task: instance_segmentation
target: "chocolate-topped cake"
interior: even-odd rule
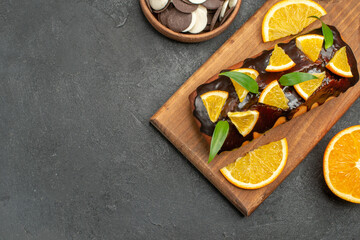
[[[197,88],[189,97],[194,117],[204,137],[210,144],[212,135],[217,122],[223,120],[228,122],[230,126],[228,135],[220,151],[225,151],[234,149],[240,147],[245,142],[250,141],[277,125],[290,120],[301,113],[311,110],[315,106],[322,105],[325,101],[331,97],[336,97],[340,94],[356,84],[359,80],[359,76],[356,59],[351,49],[342,39],[338,30],[334,27],[330,27],[333,33],[333,45],[326,49],[322,47],[319,57],[315,62],[311,60],[297,47],[295,38],[287,43],[282,43],[278,44],[292,60],[296,65],[288,70],[280,72],[269,72],[265,70],[269,64],[269,60],[273,50],[267,50],[253,58],[247,59],[221,72],[227,72],[235,69],[244,68],[255,69],[259,74],[256,79],[259,89],[259,94],[249,92],[241,103],[234,87],[233,82],[229,77],[221,75],[214,76],[205,83]],[[306,100],[300,96],[293,86],[280,86],[288,101],[288,109],[283,109],[268,105],[258,102],[262,91],[274,80],[279,80],[281,76],[293,72],[300,72],[316,74],[325,72],[325,77],[320,85]],[[228,96],[219,116],[215,122],[211,121],[207,110],[201,97],[200,96],[208,92],[218,90],[227,92]],[[228,116],[228,112],[245,112],[243,111],[256,110],[259,114],[257,121],[250,133],[245,136],[241,135]],[[343,77],[336,74],[329,70],[326,66],[333,57],[337,51],[346,46],[346,52],[351,71],[353,77]],[[315,34],[322,35],[321,29],[316,29],[308,34]]]

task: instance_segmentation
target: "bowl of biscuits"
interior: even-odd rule
[[[174,40],[187,43],[192,43],[205,41],[215,37],[222,33],[229,26],[235,18],[240,8],[241,0],[140,0],[141,8],[146,18],[155,29],[165,36]]]

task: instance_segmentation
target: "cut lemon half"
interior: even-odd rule
[[[315,34],[307,34],[309,35],[304,35],[296,38],[296,45],[308,58],[314,62],[318,59],[321,51],[324,40],[324,36]]]
[[[215,91],[211,91],[203,94],[200,96],[204,104],[207,111],[209,117],[211,121],[215,123],[219,117],[223,107],[228,97],[228,92],[224,91],[216,90]]]
[[[292,60],[285,52],[283,49],[276,44],[272,53],[269,61],[269,65],[266,67],[266,71],[271,72],[279,72],[284,71],[290,69],[296,65]]]
[[[231,80],[232,82],[239,99],[240,102],[244,101],[245,97],[246,97],[249,91],[247,90],[238,83],[232,79]],[[236,69],[232,71],[237,72],[243,73],[249,76],[255,80],[258,76],[259,75],[258,71],[254,70],[255,69],[245,68],[239,68],[241,69]]]
[[[288,104],[289,100],[286,97],[279,84],[277,80],[274,80],[263,90],[260,96],[259,101],[261,103],[279,108],[285,110],[289,108]]]
[[[328,186],[333,193],[339,197],[345,200],[356,203],[360,203],[360,125],[345,129],[332,138],[325,151],[323,163],[324,178]]]
[[[239,158],[234,162],[221,169],[220,170],[223,175],[229,182],[238,187],[248,189],[257,189],[266,186],[275,180],[280,174],[285,167],[288,155],[288,146],[286,138],[263,146],[248,153],[243,157]]]
[[[228,116],[237,129],[241,135],[245,137],[247,135],[252,131],[259,117],[259,112],[255,110],[249,110],[251,111],[241,112],[228,112]]]
[[[315,18],[307,18],[310,16],[315,16],[319,17],[326,15],[325,9],[317,3],[313,1],[309,0],[285,0],[279,2],[271,7],[266,14],[263,20],[262,27],[262,33],[263,41],[266,42],[271,41],[288,36],[297,34],[303,30],[306,27],[316,20]]]
[[[338,50],[330,61],[326,66],[329,70],[338,75],[343,77],[347,77],[348,78],[353,77],[350,66],[348,62],[348,60],[346,52],[346,45]]]
[[[313,73],[311,74],[319,78],[310,80],[294,85],[294,87],[297,92],[303,99],[307,100],[316,90],[318,88],[321,86],[322,82],[325,77],[325,72],[321,72],[323,73]]]

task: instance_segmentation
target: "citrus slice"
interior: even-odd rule
[[[323,163],[324,178],[328,186],[333,193],[339,197],[345,200],[356,203],[360,203],[360,124],[346,129],[340,132],[332,138],[325,151]]]
[[[289,102],[281,88],[277,80],[274,80],[263,90],[260,96],[259,101],[261,103],[279,108],[285,110],[287,110],[289,107],[287,103]]]
[[[211,91],[203,94],[200,96],[204,104],[210,119],[212,122],[216,122],[228,97],[228,92],[224,91],[216,90],[215,91]]]
[[[344,77],[353,77],[350,66],[348,62],[348,60],[346,52],[346,45],[338,50],[330,61],[326,66],[329,70],[338,75]]]
[[[287,70],[295,66],[296,65],[292,60],[285,52],[283,49],[276,44],[272,53],[269,61],[269,65],[266,67],[266,71],[271,72],[279,72]]]
[[[323,73],[313,73],[311,74],[319,78],[310,80],[294,85],[294,87],[297,92],[303,99],[307,100],[315,91],[315,90],[321,86],[322,82],[325,77],[325,72],[321,72]]]
[[[232,79],[231,80],[232,82],[239,99],[240,102],[242,102],[245,98],[247,95],[249,91],[247,90],[238,83]],[[254,70],[255,69],[245,68],[239,68],[241,69],[236,69],[232,71],[237,72],[243,73],[249,76],[255,80],[258,76],[259,75],[258,71]]]
[[[245,137],[247,135],[252,131],[259,117],[259,112],[255,110],[249,110],[251,111],[241,112],[228,112],[228,116],[232,122],[238,130],[241,135]]]
[[[318,59],[321,51],[324,40],[324,36],[315,34],[310,34],[306,35],[300,36],[296,38],[296,45],[308,58],[314,62]]]
[[[280,174],[286,164],[288,153],[288,146],[286,138],[263,146],[248,153],[243,157],[239,158],[234,162],[221,169],[220,170],[223,175],[229,182],[238,187],[248,189],[257,189],[266,186],[275,180]]]
[[[297,34],[303,30],[306,27],[316,20],[315,18],[307,18],[310,16],[315,16],[320,17],[326,15],[325,9],[315,2],[310,0],[285,0],[279,2],[271,7],[266,14],[263,20],[262,27],[262,33],[263,41],[266,42],[275,40],[284,37]]]

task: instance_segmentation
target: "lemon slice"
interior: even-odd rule
[[[348,60],[346,52],[346,46],[344,46],[337,51],[334,56],[326,66],[329,70],[338,75],[343,77],[347,77],[348,78],[353,77],[350,66],[348,62]]]
[[[246,136],[252,131],[259,117],[259,112],[255,110],[251,111],[250,109],[250,111],[242,112],[228,112],[228,116],[237,129],[241,135],[245,137]]]
[[[214,90],[216,91],[211,91],[203,94],[200,96],[204,104],[208,114],[211,121],[215,123],[219,117],[223,107],[228,97],[228,92],[224,91]]]
[[[285,110],[289,108],[288,104],[289,100],[286,97],[279,84],[277,80],[274,80],[263,90],[260,96],[259,101],[261,103],[279,108]]]
[[[244,101],[245,97],[246,97],[249,91],[247,90],[238,83],[232,79],[231,80],[232,82],[239,99],[240,102]],[[245,68],[239,68],[241,69],[236,69],[231,71],[243,73],[249,76],[255,80],[258,76],[259,75],[258,71],[254,70],[255,69]]]
[[[331,140],[326,149],[323,161],[323,170],[326,183],[332,192],[339,197],[345,200],[355,203],[360,203],[360,131],[360,124],[346,129],[340,132]]]
[[[283,49],[276,44],[272,53],[269,61],[269,65],[267,66],[266,71],[271,72],[279,72],[287,70],[295,66],[296,65],[292,60],[285,52]]]
[[[321,51],[324,40],[324,36],[315,34],[307,34],[309,35],[304,35],[296,38],[296,45],[308,58],[314,62],[318,59]]]
[[[309,0],[285,0],[279,2],[271,7],[266,14],[263,20],[262,27],[262,33],[263,41],[266,42],[271,41],[288,36],[297,34],[303,30],[306,27],[317,19],[307,17],[311,16],[315,16],[319,17],[326,15],[325,9],[317,3],[313,1]]]
[[[321,72],[323,73],[313,73],[314,76],[318,77],[318,79],[314,79],[310,80],[294,85],[294,87],[297,92],[302,98],[306,100],[315,92],[317,88],[321,86],[322,82],[325,77],[325,72]]]
[[[229,182],[238,187],[246,189],[257,189],[266,186],[272,182],[280,175],[286,164],[288,155],[288,146],[286,138],[260,147],[259,148],[248,153],[243,157],[239,158],[234,162],[221,169],[220,170],[223,175]]]

